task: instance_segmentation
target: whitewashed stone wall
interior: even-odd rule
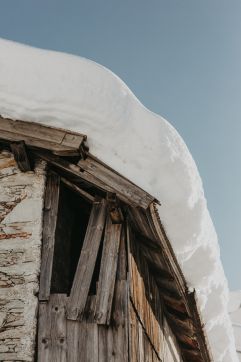
[[[45,181],[44,168],[44,164],[40,162],[36,165],[35,172],[20,173],[10,152],[2,151],[0,154],[0,361],[34,361],[34,355],[36,332],[37,298],[40,262],[42,224],[42,212],[44,187]]]

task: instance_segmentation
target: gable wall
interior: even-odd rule
[[[33,360],[35,341],[37,306],[38,279],[40,264],[41,239],[42,227],[42,212],[45,177],[44,174],[44,164],[39,162],[36,166],[36,172],[20,173],[10,152],[4,151],[0,151],[0,361],[16,361],[20,360],[29,361]]]

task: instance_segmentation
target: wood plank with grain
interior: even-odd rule
[[[27,147],[46,150],[50,151],[57,155],[62,156],[79,156],[79,153],[80,154],[78,149],[72,148],[59,144],[49,141],[44,140],[46,139],[40,139],[24,135],[25,134],[13,133],[9,132],[0,130],[0,140],[8,140],[6,141],[13,142],[24,141]]]
[[[60,171],[67,174],[69,180],[72,176],[75,180],[79,180],[81,182],[86,183],[86,185],[91,186],[97,187],[99,189],[105,192],[113,192],[113,190],[102,182],[98,180],[95,176],[82,171],[81,171],[80,167],[70,162],[65,159],[59,157],[48,152],[44,152],[40,150],[32,150],[32,153],[38,157],[44,160],[48,163],[56,168]]]
[[[59,198],[60,180],[59,176],[53,172],[49,172],[47,176],[47,181],[45,193],[44,207],[43,220],[43,230],[42,253],[41,266],[40,279],[39,300],[44,301],[49,299],[51,284],[52,271],[54,251],[55,235],[57,220]]]
[[[79,160],[78,164],[82,169],[98,178],[102,182],[107,185],[111,187],[118,196],[120,195],[134,204],[143,208],[147,209],[151,202],[155,201],[155,198],[130,181],[113,170],[100,161],[96,161],[98,160],[88,157],[84,160]]]
[[[61,177],[61,181],[69,188],[78,194],[83,198],[90,203],[93,203],[95,199],[92,195],[85,191],[81,188],[76,185],[65,178],[63,177]]]
[[[25,141],[26,145],[31,146],[39,147],[45,149],[50,150],[57,154],[62,155],[78,155],[80,154],[79,150],[81,146],[86,139],[86,136],[84,135],[58,128],[51,127],[34,122],[28,122],[20,120],[13,120],[6,118],[0,117],[0,138],[11,141]]]
[[[139,206],[144,208],[148,207],[150,203],[154,198],[145,196],[146,193],[137,186],[131,184],[131,182],[125,179],[125,184],[130,184],[129,190],[135,188],[137,197],[131,192],[128,191],[125,187],[121,187],[122,181],[122,176],[118,176],[120,183],[116,181],[118,183],[113,183],[111,177],[107,177],[103,178],[99,176],[98,172],[92,171],[90,172],[86,167],[86,171],[82,165],[76,165],[64,159],[50,153],[44,152],[38,149],[32,149],[32,152],[37,156],[41,158],[61,171],[76,179],[89,185],[96,187],[102,191],[110,193],[115,193],[120,200],[130,205]],[[84,159],[79,162],[86,162]],[[107,171],[110,172],[115,173],[113,169],[112,171]]]
[[[109,325],[115,284],[118,258],[118,254],[121,234],[122,226],[121,224],[113,224],[110,215],[108,215],[106,224],[105,229],[105,233],[103,245],[103,249],[101,262],[99,279],[97,291],[96,304],[95,319],[98,324],[105,324]]]
[[[74,320],[78,319],[82,319],[84,310],[86,303],[97,256],[100,244],[105,222],[106,210],[106,201],[103,199],[97,202],[94,202],[90,216],[89,221],[80,256],[71,291],[69,299],[67,306],[67,318]]]
[[[85,330],[85,326],[86,322],[84,321],[81,323],[78,321],[67,320],[67,346],[68,344],[67,353],[67,361],[70,362],[79,362],[80,360],[80,355],[79,351],[82,351],[82,352],[81,356],[83,353],[83,349],[85,344],[86,335]]]
[[[66,299],[66,295],[62,294],[52,294],[48,302],[40,302],[39,307],[39,319],[38,342],[38,362],[67,362],[67,334],[65,312]]]

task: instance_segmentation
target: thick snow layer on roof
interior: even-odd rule
[[[233,327],[235,339],[237,353],[238,351],[239,361],[241,361],[241,291],[234,291],[230,293],[230,298],[228,307],[231,320]]]
[[[2,116],[47,124],[78,131],[87,135],[91,152],[160,200],[162,205],[159,209],[160,216],[189,286],[196,289],[198,302],[214,361],[237,361],[232,330],[227,310],[228,292],[227,285],[220,259],[217,237],[208,211],[200,177],[196,166],[184,142],[173,127],[164,119],[145,108],[122,81],[106,68],[86,59],[70,55],[36,49],[0,39],[0,112]]]

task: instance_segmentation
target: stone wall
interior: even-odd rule
[[[34,172],[21,173],[18,169],[13,158],[12,154],[6,151],[1,151],[0,154],[0,361],[33,361],[34,355],[36,332],[37,299],[36,295],[38,291],[38,281],[40,266],[41,241],[42,227],[42,208],[45,179],[44,170],[44,164],[40,162],[36,165]]]

